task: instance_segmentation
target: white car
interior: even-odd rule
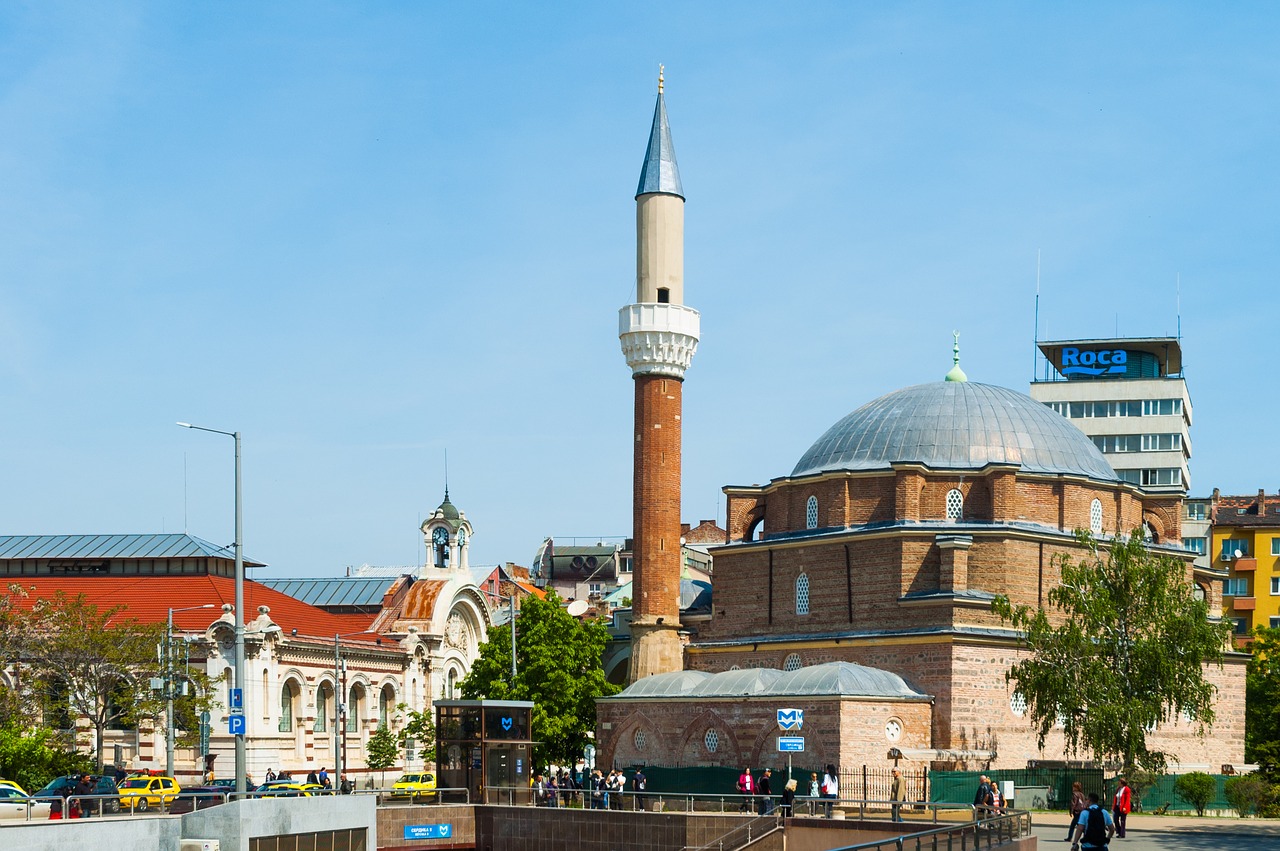
[[[30,809],[30,820],[45,820],[49,818],[51,803],[47,801],[31,801],[18,789],[8,786],[0,786],[0,820],[23,820],[28,818],[27,813]]]

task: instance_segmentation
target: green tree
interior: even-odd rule
[[[1250,647],[1253,656],[1248,664],[1246,677],[1245,760],[1258,764],[1262,773],[1273,783],[1280,779],[1280,629],[1261,627],[1254,630],[1254,639]]]
[[[513,684],[511,676],[511,636],[509,624],[490,629],[488,639],[460,688],[465,699],[533,700],[532,736],[538,744],[534,748],[534,764],[570,763],[582,754],[596,720],[595,699],[617,693],[619,687],[606,681],[601,660],[608,637],[607,628],[600,619],[580,619],[569,615],[553,592],[544,599],[525,597],[516,618],[517,674]]]
[[[1210,621],[1206,602],[1196,599],[1184,562],[1149,550],[1138,531],[1102,547],[1088,533],[1076,533],[1086,552],[1077,562],[1064,555],[1055,559],[1063,581],[1048,592],[1049,611],[1014,605],[1004,595],[993,602],[993,610],[1021,632],[1020,642],[1030,655],[1012,667],[1006,678],[1025,699],[1041,748],[1056,723],[1062,723],[1068,753],[1089,752],[1102,761],[1119,760],[1127,772],[1137,768],[1163,772],[1168,756],[1148,746],[1147,732],[1180,712],[1200,722],[1199,735],[1213,720],[1214,687],[1205,678],[1204,664],[1221,664],[1231,627],[1224,621]]]
[[[1224,796],[1242,819],[1254,813],[1260,813],[1275,797],[1273,789],[1264,777],[1257,773],[1252,773],[1247,775],[1231,777],[1226,780],[1224,786]]]
[[[82,595],[72,597],[60,591],[52,598],[39,600],[22,616],[26,629],[39,639],[26,642],[21,650],[28,669],[45,698],[43,708],[48,719],[60,719],[58,724],[74,724],[77,718],[86,718],[95,730],[97,770],[102,771],[104,735],[106,728],[133,724],[158,712],[157,700],[150,690],[150,678],[159,674],[157,648],[163,644],[164,624],[143,624],[133,619],[120,617],[123,605],[101,610]]]
[[[406,704],[400,703],[396,708],[405,714],[406,722],[398,736],[398,742],[401,747],[407,748],[410,739],[412,739],[416,752],[425,765],[433,765],[436,757],[436,729],[430,711],[424,712],[409,709]]]
[[[385,724],[381,724],[369,738],[366,749],[366,764],[368,768],[381,772],[397,763],[399,755],[399,748],[396,738]]]
[[[1198,816],[1203,816],[1207,805],[1213,801],[1216,791],[1216,780],[1205,772],[1191,772],[1186,774],[1178,776],[1175,782],[1174,791],[1176,795],[1192,805],[1196,810]]]
[[[22,728],[14,726],[0,727],[0,777],[17,782],[31,794],[55,777],[70,773],[88,771],[92,765],[89,756],[77,753],[64,736],[45,728]]]

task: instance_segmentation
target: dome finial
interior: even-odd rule
[[[950,382],[966,382],[968,378],[960,366],[960,355],[959,340],[960,332],[954,330],[953,335],[954,339],[953,350],[953,367],[946,375],[944,380]]]
[[[659,69],[658,88],[658,92],[660,95],[663,94],[664,84],[664,65],[660,64]]]

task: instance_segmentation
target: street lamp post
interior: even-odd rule
[[[345,671],[340,649],[342,638],[365,634],[365,630],[344,634],[335,634],[334,667],[334,746],[335,780],[341,792],[342,777],[344,765],[346,731],[343,724],[345,713],[343,700],[347,697],[345,679],[340,675]]]
[[[243,518],[241,492],[241,436],[239,432],[231,432],[199,426],[184,422],[177,422],[182,427],[233,437],[234,443],[234,492],[235,533],[234,546],[235,568],[234,587],[235,591],[234,614],[235,643],[234,648],[234,687],[241,690],[242,697],[246,689],[245,670],[244,578],[242,522]],[[235,792],[242,797],[246,792],[246,745],[244,733],[236,733],[235,738]]]
[[[201,605],[176,609],[172,607],[168,608],[165,650],[165,683],[167,704],[166,717],[166,776],[174,777],[175,747],[175,729],[174,708],[175,690],[174,686],[172,642],[173,624],[173,613],[179,612],[211,608],[216,604],[209,603]]]

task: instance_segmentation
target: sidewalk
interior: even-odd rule
[[[1230,817],[1160,816],[1130,813],[1127,822],[1127,832],[1182,833],[1212,833],[1216,835],[1236,835],[1262,837],[1280,837],[1280,820]],[[1059,827],[1065,833],[1070,817],[1066,812],[1034,812],[1032,818],[1034,827]]]

